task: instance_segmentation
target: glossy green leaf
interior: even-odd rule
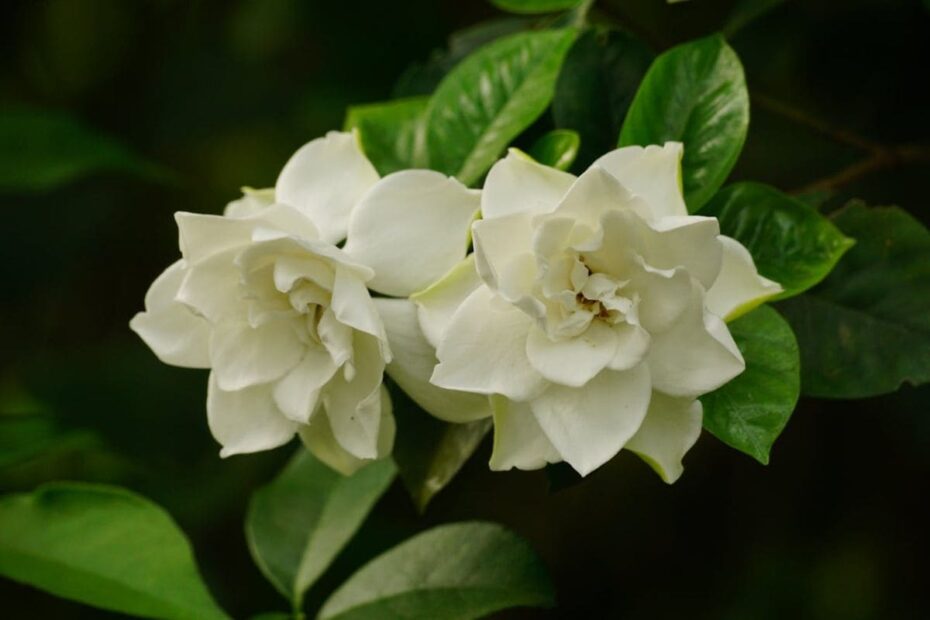
[[[572,130],[558,129],[546,133],[537,140],[530,148],[528,154],[538,162],[562,170],[567,170],[575,160],[579,151],[580,141],[578,133]]]
[[[573,28],[515,34],[498,40],[480,49],[463,61],[444,78],[431,99],[427,113],[427,143],[430,167],[458,178],[469,186],[479,180],[512,140],[536,120],[548,106],[552,98],[556,79],[564,57],[576,35]]]
[[[839,263],[831,275],[816,288],[779,306],[793,326],[801,346],[802,360],[802,387],[806,395],[836,398],[861,398],[895,391],[905,382],[917,385],[930,381],[930,232],[918,221],[901,209],[894,207],[870,208],[855,202],[839,212],[833,220],[843,232],[855,238],[858,242]]]
[[[568,53],[559,76],[552,104],[552,115],[557,127],[573,129],[579,133],[581,140],[578,167],[584,169],[603,154],[614,148],[624,119],[640,84],[655,56],[643,43],[623,32],[605,29],[591,29],[581,35]]]
[[[493,5],[500,9],[514,13],[523,14],[535,14],[569,10],[581,5],[585,0],[490,0]]]
[[[718,192],[701,213],[719,218],[722,233],[738,240],[749,250],[761,275],[780,283],[784,290],[776,299],[795,296],[815,285],[828,275],[843,255],[855,242],[841,233],[829,220],[807,205],[782,193],[774,188],[758,183],[744,182],[731,185]]]
[[[325,603],[319,615],[320,620],[371,620],[427,618],[434,620],[463,620],[483,617],[498,610],[519,606],[548,607],[554,604],[552,585],[542,562],[527,543],[499,525],[479,522],[465,522],[437,527],[420,534],[379,556],[356,572]]]
[[[686,202],[691,212],[696,212],[709,200],[725,181],[740,153],[747,133],[749,118],[749,100],[742,66],[735,52],[718,34],[675,47],[659,56],[650,68],[628,111],[620,136],[620,146],[660,144],[670,140],[684,143],[682,179]]]
[[[0,499],[0,574],[47,591],[55,595],[98,607],[132,615],[155,618],[201,620],[227,617],[212,599],[198,572],[187,540],[167,513],[147,499],[120,488],[76,483],[53,483],[41,487],[33,493],[7,496]]]
[[[156,181],[164,181],[170,178],[169,173],[157,166],[142,159],[111,138],[98,133],[66,114],[53,111],[18,107],[0,109],[0,192],[33,192],[50,190],[70,182],[103,172],[118,172]]]
[[[460,424],[447,423],[432,416],[417,405],[398,389],[393,389],[392,394],[397,430],[393,454],[402,482],[419,510],[423,511],[434,496],[448,485],[468,459],[472,456],[492,427],[491,418]]]
[[[276,478],[253,494],[246,518],[246,536],[253,559],[272,584],[299,610],[306,591],[323,573],[360,527],[372,508],[394,479],[396,468],[389,459],[374,462],[345,478],[301,448]]]
[[[345,125],[346,130],[354,128],[358,130],[363,149],[366,155],[382,176],[399,170],[424,167],[427,161],[423,134],[424,116],[428,101],[427,97],[415,97],[389,102],[354,106],[348,109]]]
[[[798,344],[789,324],[771,307],[763,306],[729,324],[729,328],[746,362],[745,371],[723,387],[700,398],[704,407],[704,427],[726,444],[751,456],[763,464],[768,464],[771,447],[788,422],[799,397],[800,385]]]

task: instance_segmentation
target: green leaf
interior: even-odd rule
[[[500,9],[514,13],[523,14],[531,14],[546,13],[573,9],[582,4],[585,0],[490,0],[493,5]]]
[[[57,424],[51,416],[37,414],[35,415],[0,415],[0,468],[23,463],[44,455],[93,450],[101,447],[101,442],[94,434],[86,431],[66,429]]]
[[[475,452],[493,425],[491,418],[463,424],[447,423],[432,416],[417,405],[399,389],[392,389],[391,394],[397,426],[393,457],[398,467],[401,479],[418,509],[422,512],[435,495],[448,485],[464,464]]]
[[[582,139],[578,163],[584,169],[603,154],[614,148],[625,116],[641,82],[655,56],[646,46],[636,39],[620,31],[604,29],[591,29],[582,34],[569,51],[558,79],[552,105],[553,118],[557,127],[575,129]]]
[[[749,102],[742,65],[736,54],[719,34],[674,47],[659,56],[650,68],[631,105],[620,135],[620,146],[659,144],[669,141],[681,141],[685,146],[682,168],[685,199],[691,212],[697,212],[723,184],[739,155],[746,137],[749,119]]]
[[[918,221],[901,209],[894,207],[870,208],[855,202],[837,213],[833,221],[845,233],[856,238],[857,242],[826,280],[808,293],[779,305],[791,323],[801,344],[802,362],[802,388],[806,395],[835,398],[861,398],[895,391],[905,382],[916,385],[930,381],[930,232]]]
[[[576,35],[573,29],[520,33],[503,38],[481,48],[463,61],[443,79],[430,101],[427,113],[427,143],[430,167],[456,177],[467,185],[472,185],[481,178],[510,142],[537,119],[549,105],[562,61]]]
[[[41,487],[33,493],[7,496],[0,499],[0,574],[60,596],[98,607],[137,616],[172,619],[208,619],[228,617],[214,602],[199,575],[187,540],[167,513],[149,500],[120,488],[76,483],[53,483]]]
[[[424,167],[427,161],[423,143],[424,114],[428,101],[428,97],[415,97],[389,102],[354,106],[349,108],[345,124],[345,130],[358,128],[363,150],[382,176],[399,170]]]
[[[17,107],[0,109],[0,192],[34,192],[51,190],[68,183],[102,172],[118,172],[153,181],[165,182],[171,175],[161,168],[138,157],[116,141],[94,131],[66,114],[52,111]]]
[[[580,139],[578,133],[572,130],[558,129],[549,132],[540,137],[531,147],[528,154],[538,162],[562,170],[569,169],[577,156],[580,144]]]
[[[415,536],[371,561],[352,576],[325,603],[319,615],[320,620],[376,620],[410,618],[428,618],[432,620],[460,620],[483,617],[498,610],[520,606],[547,607],[554,605],[552,586],[542,562],[527,543],[495,523],[466,522],[437,527]]]
[[[798,344],[789,324],[771,307],[763,306],[729,324],[729,328],[746,362],[745,371],[723,387],[700,398],[704,408],[704,428],[728,445],[751,456],[763,464],[768,464],[771,447],[784,428],[793,412],[799,396],[800,385]]]
[[[373,462],[347,478],[329,468],[304,449],[300,449],[278,476],[270,483],[256,491],[251,500],[246,518],[246,536],[253,559],[268,579],[297,609],[301,609],[304,593],[323,573],[360,527],[372,508],[394,479],[396,468],[389,459]]]
[[[792,297],[810,288],[825,278],[843,255],[855,242],[841,233],[831,222],[809,206],[780,192],[774,188],[758,183],[744,182],[731,185],[718,192],[702,213],[719,218],[722,233],[738,240],[749,250],[761,275],[780,283],[785,290],[777,298]]]

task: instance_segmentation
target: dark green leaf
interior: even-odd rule
[[[433,497],[449,483],[475,451],[492,427],[491,418],[463,424],[453,424],[441,421],[423,410],[398,389],[393,389],[392,394],[397,431],[393,454],[401,479],[419,510],[423,511]]]
[[[680,141],[685,145],[682,165],[684,195],[690,211],[697,212],[723,184],[739,155],[746,137],[749,119],[749,103],[743,70],[738,57],[722,37],[715,35],[678,46],[660,55],[650,68],[631,105],[620,135],[620,146],[662,144],[667,141]]]
[[[897,207],[871,208],[855,202],[839,212],[833,220],[843,232],[857,239],[857,243],[823,283],[806,294],[779,306],[791,323],[801,345],[803,390],[806,395],[837,398],[860,398],[895,391],[904,382],[919,384],[930,381],[930,233],[919,221]]]
[[[530,14],[545,13],[572,9],[582,4],[585,0],[490,0],[492,4],[501,9],[509,12],[521,14]]]
[[[748,248],[761,274],[779,283],[785,289],[778,298],[792,297],[815,285],[828,275],[846,251],[854,244],[853,240],[845,236],[827,219],[807,205],[763,184],[745,182],[731,185],[718,192],[702,212],[719,218],[722,233],[736,239]]]
[[[100,447],[100,442],[92,433],[85,431],[63,429],[48,415],[0,415],[0,468],[24,462],[45,454],[86,450]]]
[[[614,148],[625,116],[636,92],[654,57],[653,53],[640,41],[620,31],[593,28],[581,35],[568,53],[559,76],[552,104],[552,113],[556,126],[576,130],[582,139],[578,164],[584,169],[601,155]]]
[[[428,618],[432,620],[462,620],[483,617],[497,610],[520,606],[547,607],[554,603],[551,583],[542,562],[527,543],[499,525],[489,523],[471,522],[441,526],[420,534],[381,555],[363,567],[329,598],[320,612],[319,620],[376,620],[410,618]]]
[[[382,176],[399,170],[425,167],[427,159],[424,150],[423,120],[428,101],[425,96],[382,103],[354,106],[349,108],[344,129],[358,128],[363,150]]]
[[[0,192],[32,192],[50,190],[70,182],[102,172],[118,172],[156,181],[165,181],[170,175],[159,167],[143,160],[112,139],[97,133],[76,120],[60,112],[22,108],[5,108],[0,111]]]
[[[557,76],[563,59],[576,35],[574,29],[565,29],[515,34],[496,41],[480,49],[457,66],[441,83],[432,98],[427,113],[427,143],[430,167],[457,177],[465,184],[474,184],[488,169],[511,141],[539,117],[551,101]]]
[[[330,469],[302,448],[274,480],[254,493],[246,519],[246,535],[253,558],[265,575],[278,590],[293,603],[295,609],[300,609],[305,591],[318,579],[356,532],[377,501],[390,485],[395,475],[395,466],[389,459],[375,462],[346,477]]]
[[[0,573],[15,580],[43,589],[55,595],[106,609],[145,617],[195,620],[227,617],[212,599],[199,575],[187,540],[166,512],[146,499],[120,488],[74,483],[54,483],[41,487],[33,493],[8,496],[0,499]]]
[[[799,396],[800,385],[798,344],[788,324],[773,308],[763,306],[729,324],[729,328],[745,359],[746,368],[743,373],[719,389],[700,398],[704,407],[704,427],[726,444],[751,456],[763,464],[768,464],[771,447],[784,428],[793,412]]]
[[[538,162],[562,170],[566,170],[571,167],[579,151],[580,141],[578,133],[571,130],[557,129],[549,132],[540,137],[529,150],[529,155]]]

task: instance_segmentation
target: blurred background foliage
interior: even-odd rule
[[[501,14],[484,2],[413,0],[403,3],[278,0],[198,1],[47,0],[5,3],[0,28],[0,384],[0,492],[27,490],[46,480],[73,479],[122,483],[165,505],[191,537],[201,566],[220,603],[238,618],[281,606],[248,557],[241,523],[249,493],[272,476],[294,448],[222,461],[205,425],[205,373],[163,366],[126,327],[152,279],[178,255],[173,211],[219,212],[243,185],[269,186],[285,159],[302,143],[342,124],[347,105],[423,93],[475,44],[473,35],[449,35]],[[563,488],[544,472],[489,473],[487,442],[421,518],[398,482],[309,600],[335,586],[365,559],[429,525],[465,518],[497,519],[529,539],[551,567],[561,605],[545,617],[700,618],[923,618],[930,614],[926,481],[930,476],[930,390],[906,388],[894,395],[853,402],[803,399],[765,468],[706,434],[686,459],[686,476],[670,488],[628,452],[586,479]],[[874,204],[897,204],[930,223],[926,186],[930,165],[900,157],[882,158],[867,175],[835,175],[894,146],[930,144],[930,10],[922,0],[697,0],[671,6],[659,0],[598,1],[594,18],[617,21],[655,51],[722,28],[743,60],[753,103],[748,143],[733,176],[770,183],[832,208],[855,196]],[[108,615],[2,580],[3,616],[11,618],[102,618]],[[59,147],[60,161],[42,161],[50,143]],[[504,32],[523,26],[516,17],[495,26]],[[515,612],[513,617],[535,617],[541,612]],[[553,125],[547,115],[537,129]]]

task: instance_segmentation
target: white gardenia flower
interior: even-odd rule
[[[473,223],[474,267],[467,260],[434,286],[415,295],[423,334],[437,346],[438,363],[431,380],[438,387],[491,396],[495,428],[492,469],[533,468],[564,459],[584,476],[626,448],[638,453],[670,483],[681,474],[681,457],[694,444],[701,430],[702,407],[696,398],[723,385],[744,371],[744,361],[724,322],[781,291],[778,285],[759,276],[747,250],[735,240],[721,235],[716,218],[688,215],[680,188],[681,144],[669,143],[662,147],[627,147],[608,153],[578,177],[539,164],[515,150],[490,170],[481,197],[482,220]]]
[[[345,237],[351,211],[380,178],[360,149],[355,134],[333,132],[302,147],[285,165],[273,190],[247,191],[243,198],[230,204],[223,216],[177,213],[182,259],[170,266],[152,285],[145,299],[146,311],[138,314],[130,324],[163,362],[180,366],[211,369],[207,401],[208,423],[225,456],[274,448],[288,442],[297,432],[318,457],[344,473],[391,452],[395,426],[381,376],[391,354],[381,320],[365,285],[375,273],[333,244]]]

